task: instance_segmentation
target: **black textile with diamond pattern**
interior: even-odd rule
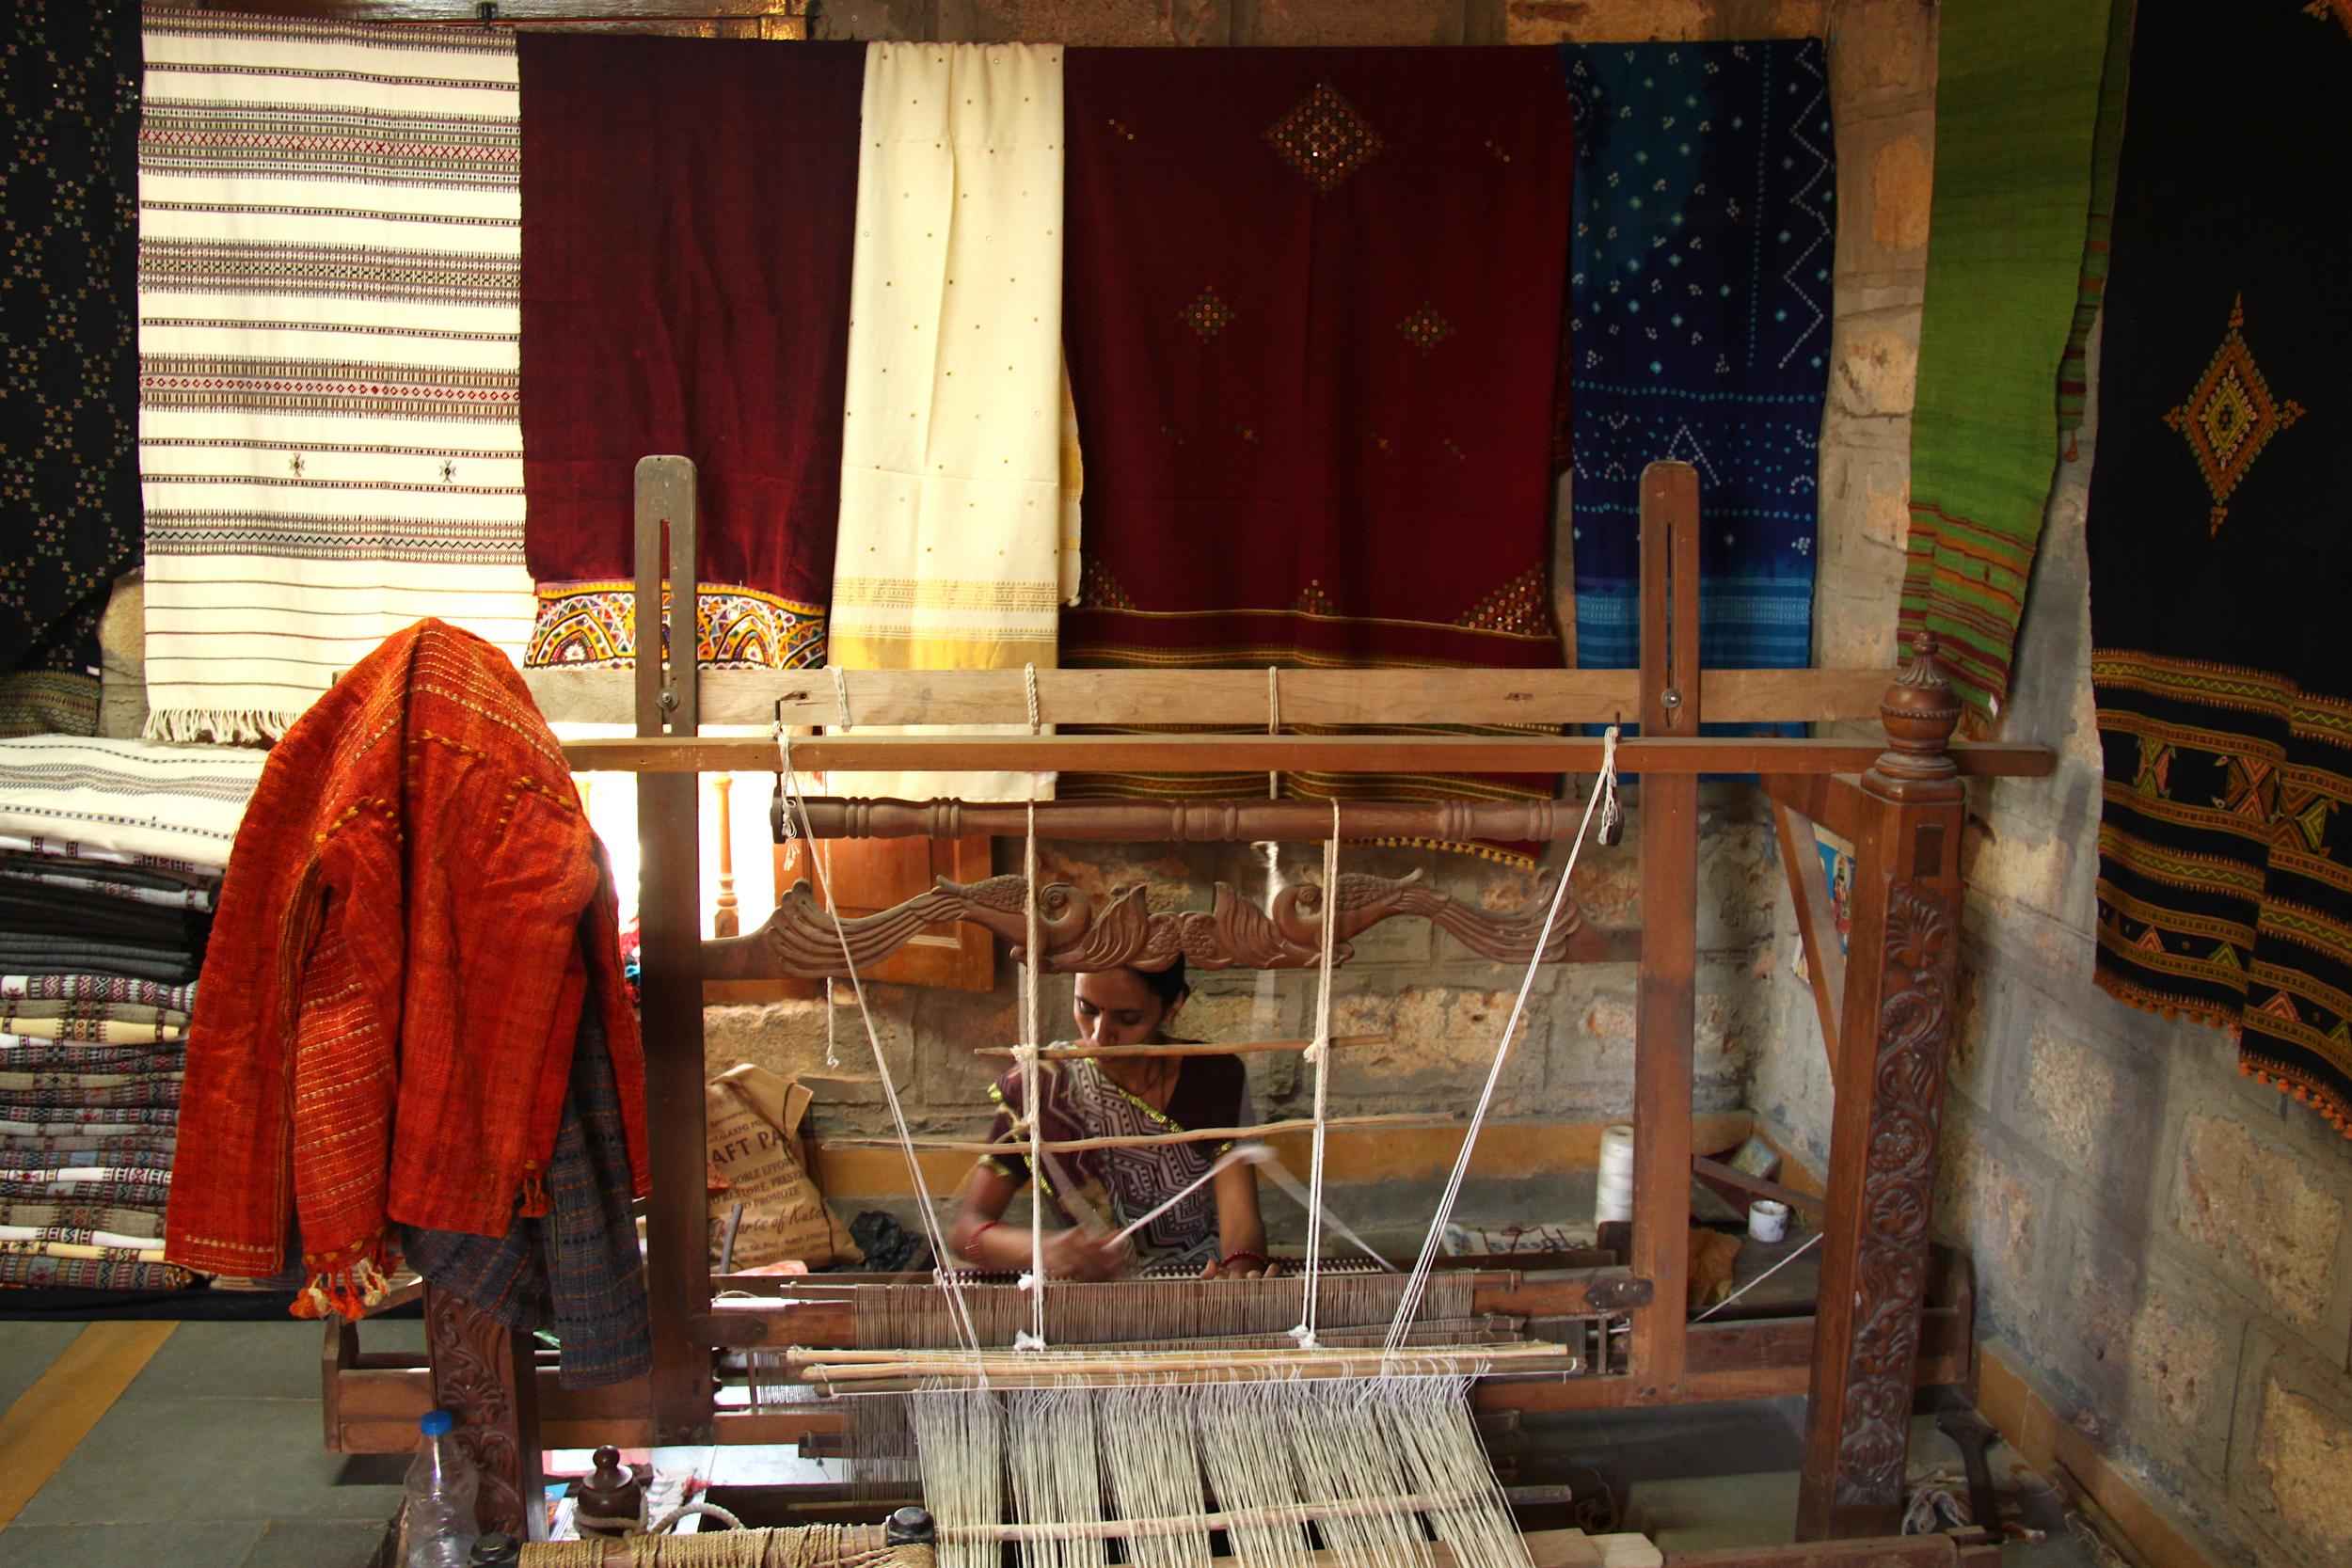
[[[2352,565],[2352,307],[2339,214],[2352,176],[2352,9],[2279,0],[2217,7],[2188,0],[2141,0],[2133,55],[2098,393],[2097,448],[2089,515],[2094,681],[2105,769],[2098,893],[2098,981],[2122,1000],[2241,1031],[2241,1067],[2306,1101],[2343,1128],[2352,1117],[2352,673],[2344,598]]]
[[[141,516],[136,463],[135,160],[141,60],[140,7],[113,0],[16,0],[0,71],[0,109],[7,119],[6,251],[0,261],[0,322],[6,337],[5,395],[0,395],[0,734],[35,728],[95,730],[97,627],[112,580],[141,559]]]

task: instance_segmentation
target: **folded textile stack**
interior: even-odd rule
[[[148,1291],[184,1288],[197,1276],[162,1261],[163,1221],[175,1148],[187,1025],[215,896],[241,816],[264,764],[261,752],[58,736],[0,740],[0,1286]]]

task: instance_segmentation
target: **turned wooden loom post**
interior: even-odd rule
[[[1961,709],[1935,658],[1935,639],[1923,633],[1912,661],[1881,704],[1890,747],[1859,779],[1850,949],[1833,1071],[1836,1093],[1814,1354],[1798,1520],[1801,1541],[1892,1534],[1901,1514],[1944,1080],[1959,952],[1963,885],[1959,865],[1965,792],[1947,746]]]
[[[1695,771],[1643,773],[1638,802],[1643,905],[1636,1024],[1632,1274],[1652,1283],[1653,1300],[1633,1318],[1629,1367],[1636,1402],[1671,1402],[1682,1396],[1686,1351],[1685,1315],[1692,1149],[1699,781]],[[1645,468],[1641,482],[1640,723],[1645,737],[1695,737],[1699,722],[1699,515],[1697,472],[1686,463],[1656,462]]]
[[[652,1190],[647,1212],[647,1278],[653,1331],[652,1413],[657,1445],[710,1442],[714,1418],[709,1348],[694,1337],[693,1323],[709,1308],[704,1097],[704,1051],[699,908],[699,774],[689,771],[639,774],[641,1014],[646,1058],[646,1110]],[[640,736],[694,736],[698,723],[696,527],[695,469],[684,456],[647,456],[635,468],[635,507],[637,726]],[[663,640],[662,582],[666,531],[670,634]]]

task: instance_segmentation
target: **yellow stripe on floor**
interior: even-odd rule
[[[68,1345],[48,1369],[0,1418],[0,1529],[11,1522],[119,1398],[178,1325],[172,1322],[122,1321],[91,1323]]]

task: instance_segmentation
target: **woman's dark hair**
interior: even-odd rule
[[[1161,1002],[1165,1010],[1174,1008],[1188,996],[1190,989],[1184,958],[1180,953],[1167,968],[1158,970],[1137,968],[1133,971],[1145,985]]]

